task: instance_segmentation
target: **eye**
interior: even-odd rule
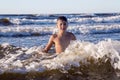
[[[66,26],[68,24],[66,23],[60,23],[61,27],[62,25]]]
[[[68,25],[65,23],[63,23],[63,25]]]

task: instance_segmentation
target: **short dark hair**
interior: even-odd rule
[[[67,18],[64,16],[60,16],[57,18],[57,22],[58,20],[62,20],[68,22]]]

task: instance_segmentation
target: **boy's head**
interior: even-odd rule
[[[59,16],[57,20],[57,26],[60,31],[66,31],[67,27],[68,27],[68,23],[67,18],[63,16]]]
[[[59,16],[57,20],[57,21],[60,20],[67,22],[68,22],[66,17],[64,16]]]

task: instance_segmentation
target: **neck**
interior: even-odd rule
[[[61,36],[65,35],[67,33],[63,31],[59,31],[61,32],[57,33]]]

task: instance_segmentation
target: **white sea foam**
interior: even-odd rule
[[[48,27],[46,26],[47,27],[43,26],[45,27],[40,26],[42,27],[38,26],[31,26],[33,27],[29,26],[31,27],[25,26],[20,26],[18,27],[0,27],[0,36],[21,36],[19,35],[26,36],[31,36],[42,35],[47,34],[45,35],[51,34],[56,32],[57,30],[55,26]],[[119,24],[115,24],[105,25],[100,24],[98,25],[83,25],[69,26],[67,30],[76,34],[77,33],[81,34],[80,33],[84,34],[89,33],[89,34],[102,33],[112,33],[110,32],[115,33],[120,31],[120,26]]]
[[[83,18],[85,17],[81,18],[80,15],[76,16],[75,16],[69,19],[70,22],[77,22],[83,24],[87,23],[85,24],[89,23],[87,24],[92,23],[103,23],[101,22],[112,23],[119,22],[120,20],[120,15],[113,16],[103,17],[98,17],[100,16],[96,17],[98,16],[94,17],[87,17]],[[91,16],[93,15],[88,15]]]
[[[110,39],[108,40],[98,42],[100,43],[95,44],[90,42],[76,41],[71,42],[67,49],[63,52],[60,54],[56,54],[49,56],[42,52],[42,47],[35,47],[35,46],[25,50],[24,49],[18,50],[16,54],[10,53],[6,55],[1,59],[0,60],[0,71],[2,72],[6,71],[21,72],[36,71],[40,71],[56,69],[60,69],[67,70],[71,68],[71,66],[73,66],[77,67],[81,66],[80,62],[81,62],[87,65],[89,62],[86,61],[91,58],[95,60],[97,63],[98,59],[100,59],[104,57],[106,58],[105,61],[109,59],[111,63],[112,66],[116,69],[120,69],[120,49],[119,51],[120,45],[120,41],[115,41]]]
[[[18,26],[20,27],[0,27],[0,35],[5,36],[15,36],[16,34],[16,36],[21,34],[22,35],[24,36],[27,35],[29,36],[33,34],[39,34],[40,35],[45,34],[49,33],[47,34],[53,33],[51,32],[55,29],[52,27],[24,27]]]

